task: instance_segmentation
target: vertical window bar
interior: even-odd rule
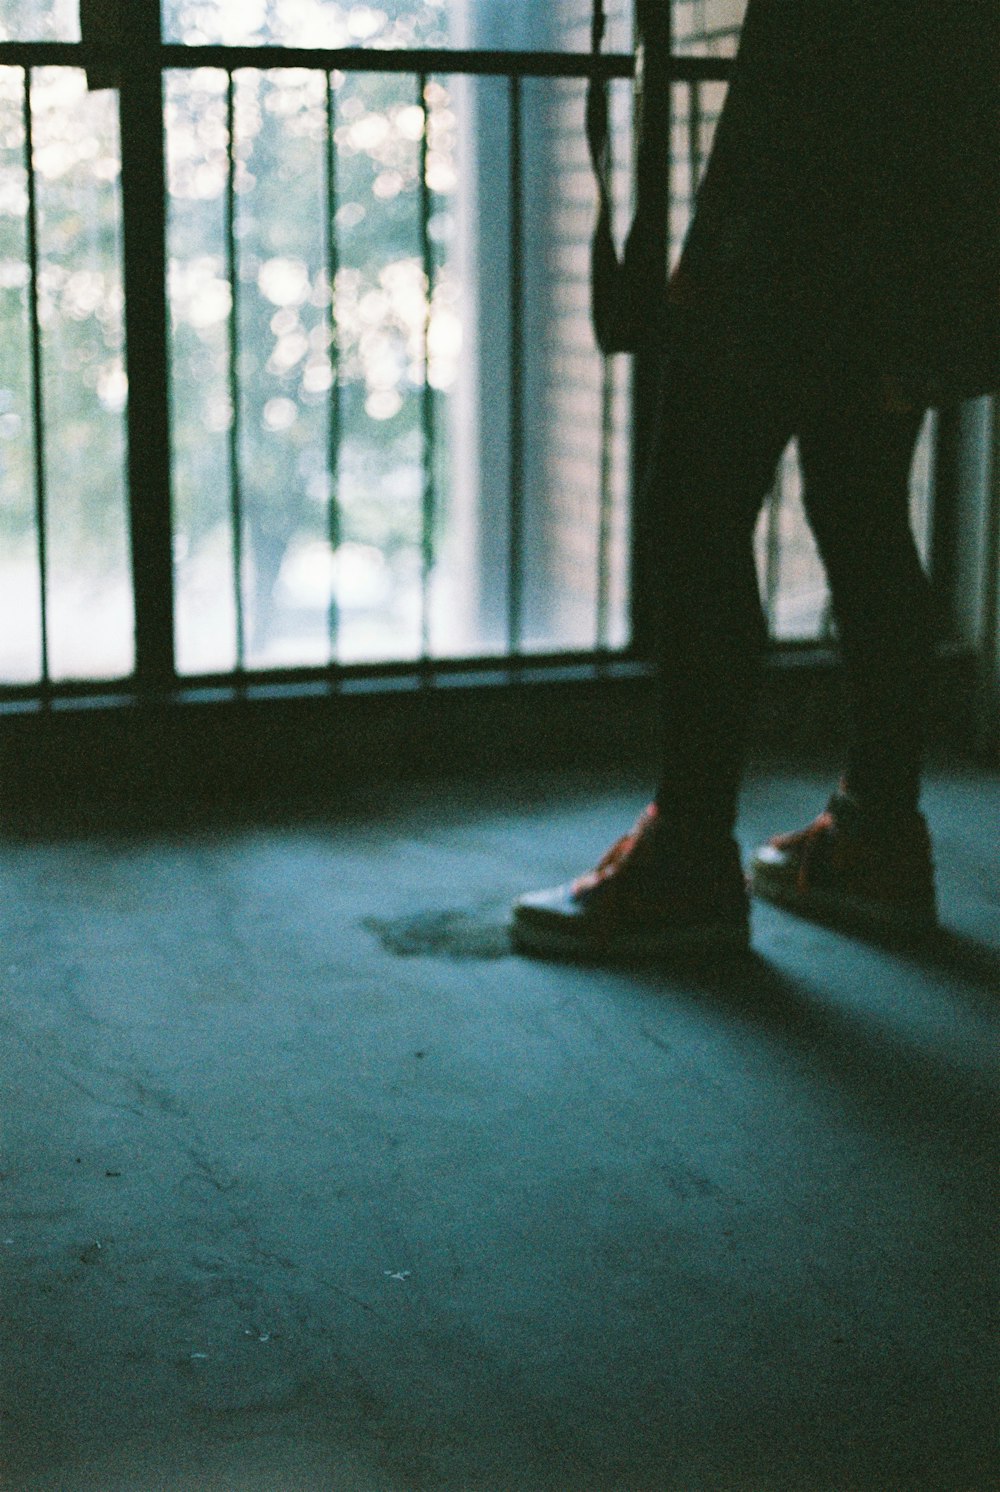
[[[246,656],[246,628],[243,589],[243,523],[240,451],[241,415],[238,266],[236,234],[235,163],[235,93],[234,74],[230,71],[227,76],[227,179],[225,199],[225,235],[226,269],[230,289],[229,348],[229,392],[231,407],[229,434],[230,500],[233,553],[233,574],[236,628],[237,673],[244,671]]]
[[[174,575],[171,502],[171,459],[166,244],[166,200],[163,91],[159,49],[161,38],[159,0],[129,0],[129,53],[119,89],[122,209],[124,237],[124,308],[128,387],[127,419],[130,532],[135,609],[136,679],[143,697],[151,698],[174,683]]]
[[[330,350],[332,378],[328,411],[328,445],[327,464],[330,483],[327,516],[332,575],[328,616],[328,633],[331,663],[337,664],[340,620],[336,581],[336,561],[341,537],[339,481],[342,421],[339,341],[335,294],[339,260],[339,247],[336,224],[338,189],[335,146],[336,100],[332,74],[328,70],[326,98],[325,182],[326,202],[326,266],[331,295],[330,312],[331,345]]]
[[[601,394],[601,436],[599,490],[599,522],[597,552],[597,591],[596,646],[599,653],[607,649],[610,574],[609,570],[612,494],[611,488],[614,384],[612,361],[606,356],[603,360]]]
[[[524,320],[522,108],[522,78],[513,72],[509,80],[509,188],[510,208],[509,231],[510,403],[509,427],[510,479],[507,638],[509,656],[514,657],[521,652],[523,620],[524,423],[523,392]]]
[[[37,193],[33,160],[34,152],[31,95],[31,68],[25,68],[23,74],[24,155],[28,192],[27,231],[27,247],[29,266],[28,296],[29,300],[32,417],[36,530],[40,593],[41,667],[43,689],[47,689],[50,682],[48,634],[48,596],[47,495],[46,486],[44,404],[43,398],[41,332],[39,312],[39,265]]]
[[[423,384],[421,396],[422,457],[421,632],[421,652],[424,662],[429,658],[431,641],[431,579],[434,560],[434,542],[437,501],[436,478],[436,429],[434,392],[430,380],[430,334],[434,270],[433,247],[430,235],[430,191],[427,177],[429,145],[429,114],[427,98],[428,76],[422,72],[418,77],[418,104],[423,113],[423,128],[421,133],[419,175],[420,244],[425,291],[425,307],[423,329]]]

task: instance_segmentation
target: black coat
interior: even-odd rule
[[[770,359],[800,354],[830,366],[892,376],[930,402],[1000,388],[1000,0],[749,0],[738,58],[677,275],[675,295],[697,309],[690,326],[722,357]]]

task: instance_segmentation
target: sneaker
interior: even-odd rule
[[[669,843],[655,803],[647,807],[631,831],[616,842],[594,869],[573,882],[522,896],[514,906],[511,933],[517,950],[545,956],[613,961],[657,958],[680,954],[745,952],[749,945],[748,901],[735,841],[725,839],[718,849],[692,857]]]
[[[882,934],[915,934],[934,930],[937,923],[933,865],[925,817],[916,811],[904,818],[880,819],[867,813],[842,787],[832,796],[826,810],[803,830],[776,835],[753,855],[747,888],[755,895],[807,917],[851,929]]]

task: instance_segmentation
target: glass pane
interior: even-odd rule
[[[748,0],[673,0],[674,46],[679,53],[686,54],[732,57],[737,51],[740,32]]]
[[[79,0],[0,0],[0,41],[76,41],[80,40],[79,17]]]
[[[444,388],[457,358],[454,293],[446,265],[436,268],[429,327],[420,210],[420,168],[424,115],[413,76],[335,75],[328,99],[325,73],[282,70],[235,77],[234,275],[237,294],[233,321],[226,236],[226,80],[221,73],[169,78],[168,113],[179,666],[184,673],[228,668],[238,661],[255,668],[417,656],[423,644],[422,527],[426,470],[431,459],[439,490],[447,486],[448,446],[424,392],[425,334],[432,340],[431,380]],[[443,84],[428,84],[430,204],[428,245],[447,228],[433,204],[454,186],[454,141]],[[234,503],[240,514],[242,648],[236,610]],[[333,356],[331,274],[335,269],[337,345]],[[327,118],[333,125],[332,176],[328,171]],[[424,426],[432,416],[436,439],[429,449]],[[236,372],[236,407],[230,399],[230,371]]]
[[[918,552],[925,567],[929,569],[932,533],[932,460],[937,418],[936,411],[929,411],[925,418],[923,427],[915,450],[910,483],[910,509],[911,523]]]
[[[302,47],[451,47],[589,51],[590,0],[561,0],[549,5],[512,4],[510,0],[379,0],[376,4],[339,3],[335,0],[163,0],[164,33],[168,40],[191,44],[280,44]],[[606,50],[628,50],[631,31],[630,0],[609,0]]]
[[[432,47],[450,44],[450,0],[383,0],[377,5],[336,3],[332,0],[163,0],[164,36],[169,40],[195,45],[213,44],[250,45],[279,43],[290,46],[335,48],[355,45],[383,47]]]
[[[236,74],[232,308],[227,225],[228,135],[225,73],[170,74],[167,86],[178,660],[183,673],[316,664],[502,653],[507,646],[511,412],[510,139],[509,85],[505,79],[433,78],[421,98],[414,75],[333,74],[328,100],[325,73],[285,70]],[[589,327],[586,259],[594,193],[582,145],[583,85],[540,83],[526,92],[524,386],[525,483],[523,645],[544,650],[620,644],[626,637],[628,593],[628,367],[618,359],[605,376]],[[627,143],[629,91],[624,84],[615,99],[616,140]],[[234,571],[241,550],[242,651]],[[602,505],[602,426],[609,441]],[[426,116],[426,193],[420,190]]]
[[[43,535],[47,545],[46,575],[49,673],[55,679],[111,678],[129,675],[134,665],[133,614],[128,543],[125,468],[123,322],[117,114],[110,94],[88,95],[82,71],[55,67],[34,72],[31,93],[39,261],[37,283],[41,363],[41,425],[32,402],[28,240],[28,180],[24,162],[23,73],[10,68],[2,71],[2,154],[0,158],[0,463],[0,568],[4,611],[12,614],[0,644],[0,677],[8,681],[38,679],[42,672],[40,555]],[[44,474],[44,532],[40,535],[36,516],[35,449],[41,440]]]
[[[727,85],[716,82],[700,82],[693,84],[676,83],[672,89],[670,247],[672,264],[676,264],[693,214],[697,189],[710,154],[716,128],[725,100]]]
[[[830,641],[835,632],[826,577],[802,504],[802,480],[794,441],[786,452],[779,469],[775,501],[767,505],[760,515],[755,537],[756,554],[761,592],[769,604],[772,637],[779,641]],[[931,510],[930,493],[935,414],[927,413],[914,456],[910,486],[911,524],[919,553],[925,566],[929,559]]]
[[[593,218],[594,190],[584,134],[584,84],[576,81],[532,80],[524,84],[525,210],[526,235],[523,254],[525,347],[523,368],[525,416],[524,626],[523,645],[531,651],[592,648],[598,644],[599,574],[608,567],[614,599],[602,641],[624,642],[628,530],[628,359],[614,359],[607,369],[595,346],[589,316],[589,241]],[[613,90],[613,114],[620,146],[628,133],[628,87]],[[605,505],[606,556],[601,557],[603,441],[610,442]]]
[[[41,320],[48,543],[48,595],[50,672],[55,679],[120,677],[134,668],[134,627],[127,517],[124,414],[127,392],[124,357],[118,122],[115,96],[109,92],[88,94],[83,71],[56,67],[34,73],[32,99],[39,220],[39,315]]]
[[[341,656],[347,660],[416,656],[421,648],[421,545],[426,446],[423,394],[427,291],[422,250],[420,176],[423,117],[413,78],[350,75],[339,90],[337,131],[339,259],[336,298],[341,397],[342,442],[338,483],[344,556],[338,576],[341,598]],[[442,83],[428,84],[431,101],[443,108],[446,99]],[[455,169],[443,161],[438,170]]]
[[[566,50],[572,52],[589,52],[591,47],[591,28],[593,0],[559,0],[551,7],[557,24],[551,50]],[[633,0],[605,0],[605,31],[602,48],[605,53],[626,52],[633,48]],[[501,10],[502,6],[494,1],[492,8],[495,13]],[[483,0],[468,0],[473,7],[481,5]],[[526,10],[531,7],[512,7]]]
[[[234,668],[237,656],[229,455],[233,418],[229,381],[229,322],[232,300],[226,261],[225,211],[228,168],[227,77],[222,71],[169,72],[165,84],[166,134],[169,200],[168,283],[172,348],[171,409],[173,468],[176,635],[177,662],[180,673],[216,672]],[[242,174],[235,181],[237,191],[244,189]]]
[[[756,551],[761,592],[768,604],[771,636],[779,641],[811,641],[829,638],[832,625],[825,575],[802,505],[802,481],[796,446],[793,441],[782,458],[778,471],[775,497],[765,505],[758,522],[756,537]]]
[[[323,221],[327,88],[324,73],[241,72],[236,79],[235,150],[243,182],[238,198],[236,233],[238,246],[239,466],[244,550],[245,662],[251,667],[327,662],[330,655],[331,552],[327,537],[331,486],[328,475],[328,431],[333,379],[330,352],[330,286],[326,266]]]
[[[35,514],[34,435],[32,408],[28,286],[30,277],[27,241],[28,193],[23,120],[24,75],[21,69],[0,68],[0,682],[27,682],[39,679],[42,671],[40,570]]]
[[[428,422],[427,477],[431,484],[432,522],[430,528],[434,560],[429,576],[428,652],[436,656],[457,657],[491,650],[483,631],[475,537],[481,500],[471,477],[476,455],[468,439],[475,402],[474,351],[475,288],[469,256],[469,126],[473,80],[454,76],[429,81],[426,91],[427,127],[428,248],[431,278],[427,338],[429,399],[423,414]]]

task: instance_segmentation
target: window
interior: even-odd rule
[[[129,33],[145,65],[128,75],[122,105],[141,118],[150,176],[122,162],[116,94],[87,91],[75,4],[0,0],[0,688],[23,692],[90,681],[300,676],[467,659],[609,656],[630,648],[632,614],[629,501],[631,373],[627,359],[600,360],[589,330],[587,269],[593,193],[582,130],[590,4],[583,0],[513,7],[501,0],[382,0],[377,6],[318,0],[165,0],[159,36],[154,0],[128,0]],[[675,85],[670,240],[677,253],[720,109],[743,8],[741,0],[682,0],[673,10],[678,54],[707,54],[697,77]],[[774,636],[813,640],[830,627],[825,587],[798,498],[798,470],[791,450],[758,532],[758,560]],[[609,57],[622,216],[626,218],[630,60]],[[164,339],[133,303],[129,362],[125,358],[125,282],[168,309]],[[931,431],[926,432],[913,485],[918,532],[927,541]],[[629,6],[609,5],[611,46],[627,47]],[[167,212],[161,224],[154,211],[161,116]],[[154,437],[169,415],[169,459]]]
[[[399,3],[385,8],[246,4],[168,4],[164,35],[191,50],[191,65],[177,47],[164,70],[169,323],[174,661],[181,676],[622,646],[628,636],[627,369],[605,370],[588,339],[585,278],[588,178],[581,143],[583,88],[579,65],[526,77],[501,57],[478,71],[385,68],[385,50],[497,39],[542,52],[572,37],[573,7],[527,18],[513,38],[504,7]],[[20,583],[7,586],[12,654],[0,666],[7,683],[128,676],[134,663],[123,452],[127,385],[122,353],[121,172],[111,92],[87,93],[82,70],[35,65],[5,68],[11,121],[5,177],[21,188],[8,257],[21,341],[8,341],[10,398],[21,378],[18,467],[8,464],[4,552]],[[193,47],[273,44],[276,38],[295,47],[361,42],[372,65],[257,66],[230,54],[194,55]],[[85,196],[88,227],[67,266],[67,224],[80,222]],[[48,13],[34,17],[34,37],[72,36]],[[15,125],[30,78],[32,141]],[[133,493],[134,527],[144,526],[149,493]],[[47,184],[55,160],[66,188],[58,199]],[[51,288],[60,272],[69,289],[53,310]]]

